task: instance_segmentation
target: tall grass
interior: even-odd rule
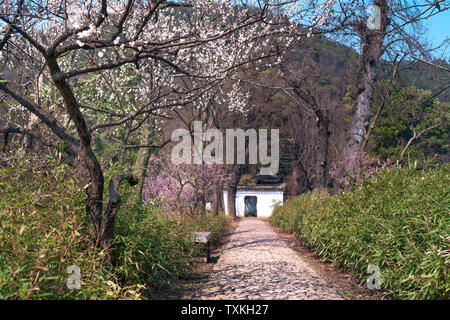
[[[223,233],[229,224],[231,218],[222,212],[220,214],[216,215],[208,213],[204,215],[199,215],[192,217],[187,216],[183,217],[180,221],[188,232],[211,232],[211,243],[216,242]]]
[[[211,241],[215,242],[225,230],[229,221],[224,214],[216,215],[208,214],[192,217],[186,216],[182,218],[177,215],[169,214],[160,209],[152,207],[142,207],[133,203],[122,209],[125,214],[121,214],[117,223],[115,245],[115,270],[124,284],[142,283],[150,290],[146,292],[151,295],[161,289],[175,286],[178,278],[195,267],[192,258],[202,253],[202,245],[195,243],[192,231],[206,231],[211,232]]]
[[[173,282],[179,276],[189,271],[194,265],[191,258],[195,255],[198,249],[189,235],[184,226],[171,216],[156,208],[149,207],[145,208],[138,205],[129,205],[124,207],[117,222],[114,253],[115,269],[122,282],[127,285],[136,283],[145,284],[149,295],[165,286],[172,286]]]
[[[86,245],[88,239],[84,216],[84,196],[69,170],[63,166],[54,166],[45,171],[33,168],[26,158],[6,170],[0,170],[0,299],[53,299],[96,298],[109,296],[113,298],[124,298],[129,295],[119,285],[115,276],[102,266],[102,253]],[[68,278],[67,269],[71,264],[81,267],[81,290],[69,290],[65,284]]]
[[[368,265],[376,265],[381,269],[381,288],[393,298],[410,299],[449,299],[450,289],[449,273],[450,237],[450,196],[449,192],[450,178],[449,171],[450,165],[446,165],[439,169],[419,170],[412,168],[386,169],[371,179],[366,179],[351,191],[335,196],[329,196],[325,190],[317,190],[294,198],[281,207],[276,208],[270,220],[273,225],[295,233],[302,240],[324,258],[336,262],[345,268],[361,275],[362,283],[370,276],[366,273]]]
[[[216,239],[224,228],[224,220],[222,216],[206,216],[204,220],[182,221],[153,207],[143,207],[132,201],[131,189],[123,188],[123,205],[117,217],[112,265],[108,266],[102,264],[104,252],[89,245],[84,204],[85,196],[71,169],[59,163],[48,163],[45,168],[36,169],[30,161],[24,159],[7,169],[0,170],[0,299],[134,299],[151,298],[158,289],[172,284],[176,278],[193,267],[192,259],[200,250],[193,242],[190,232],[203,228],[213,230]],[[73,265],[80,266],[81,275],[81,289],[68,289],[66,282],[68,278],[67,267]]]

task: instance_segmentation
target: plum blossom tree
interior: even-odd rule
[[[160,155],[150,157],[147,177],[144,184],[143,195],[144,201],[155,201],[164,209],[182,214],[185,213],[192,215],[202,211],[205,202],[212,202],[216,194],[216,187],[219,185],[225,185],[230,178],[229,168],[225,165],[221,164],[204,164],[200,165],[190,164],[177,164],[173,163],[168,155]]]
[[[242,1],[192,0],[175,2],[162,0],[92,0],[86,1],[46,0],[38,1],[16,0],[0,0],[0,50],[1,72],[0,87],[7,109],[12,105],[19,106],[43,124],[61,144],[85,185],[87,214],[90,224],[93,243],[107,249],[111,246],[115,217],[120,206],[119,185],[124,179],[131,184],[138,182],[128,170],[109,181],[109,196],[104,207],[104,170],[92,147],[92,141],[107,129],[122,141],[121,151],[135,147],[149,148],[153,146],[147,142],[128,145],[128,135],[136,132],[153,116],[164,116],[167,111],[195,101],[235,73],[268,57],[278,54],[271,46],[273,39],[281,34],[289,35],[290,31],[286,19],[272,12],[276,10],[287,12],[286,1],[248,2]],[[34,134],[24,126],[21,131]]]

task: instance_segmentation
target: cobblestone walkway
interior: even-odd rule
[[[343,299],[343,297],[333,285],[325,280],[316,272],[293,250],[287,247],[286,243],[264,222],[256,218],[243,218],[231,236],[219,260],[212,268],[209,276],[190,294],[192,299],[276,299],[280,300],[295,299]]]

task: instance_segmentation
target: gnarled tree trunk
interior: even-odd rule
[[[65,79],[59,77],[62,73],[55,56],[47,56],[47,63],[54,83],[63,98],[67,111],[75,126],[79,139],[80,174],[85,184],[85,192],[87,196],[86,211],[90,223],[91,233],[97,246],[101,241],[101,230],[103,210],[103,201],[104,179],[103,172],[99,162],[91,147],[91,143],[92,135],[80,110],[78,102],[74,94],[72,89]]]
[[[121,204],[121,198],[119,192],[119,187],[122,181],[126,180],[131,186],[136,185],[138,182],[137,178],[129,172],[126,172],[120,175],[112,177],[109,183],[109,196],[107,201],[107,205],[102,219],[100,235],[100,244],[102,248],[107,249],[111,247],[114,232],[114,228],[115,220],[116,216]],[[110,256],[111,255],[107,254],[105,260],[106,263],[110,263]]]

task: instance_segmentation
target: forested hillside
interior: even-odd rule
[[[289,194],[294,195],[313,188],[316,183],[316,167],[325,160],[329,165],[340,161],[342,145],[354,109],[355,80],[354,75],[357,69],[359,56],[355,50],[341,43],[320,37],[304,41],[285,58],[280,66],[271,67],[262,71],[254,72],[246,78],[251,85],[250,106],[250,123],[255,127],[280,127],[282,164],[281,173],[286,179],[290,188]],[[364,151],[372,157],[396,161],[416,131],[438,124],[449,117],[450,79],[447,71],[415,60],[403,61],[394,67],[398,70],[387,95],[386,94],[392,75],[392,61],[381,60],[376,94],[374,98],[373,112],[374,116],[383,104],[382,109]],[[412,161],[433,158],[439,162],[449,162],[449,126],[448,122],[411,141],[403,155]],[[328,150],[318,145],[323,144],[315,125],[317,115],[313,113],[314,108],[326,109],[328,128]],[[441,60],[434,63],[448,69],[450,65]],[[328,177],[326,184],[333,185],[332,177]],[[255,174],[257,169],[249,167],[250,172]]]

